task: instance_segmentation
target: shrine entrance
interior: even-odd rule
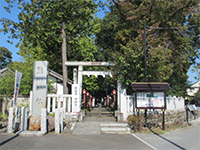
[[[77,68],[75,68],[73,70],[73,76],[72,95],[72,104],[73,108],[72,113],[76,113],[80,111],[82,105],[82,108],[94,108],[94,104],[93,96],[88,92],[84,89],[82,89],[82,85],[83,75],[85,75],[89,77],[92,75],[97,76],[95,77],[102,76],[104,79],[106,75],[107,76],[110,76],[112,79],[112,72],[110,71],[84,71],[83,67],[86,66],[100,66],[98,67],[105,66],[110,67],[114,66],[114,64],[107,62],[90,62],[72,61],[68,61],[64,63],[67,66],[76,66],[78,67],[78,71]],[[95,105],[95,106],[100,107],[99,105],[100,103],[103,111],[104,109],[102,106],[110,107],[111,103],[111,97],[107,97],[102,100],[102,99],[99,100],[98,105]],[[116,103],[116,90],[111,91],[113,92],[114,96],[112,94],[113,100],[113,104],[114,102],[114,98]],[[111,106],[114,107],[117,109],[117,105],[115,102],[115,106]],[[93,114],[97,114],[97,109],[94,109],[96,113]],[[77,92],[74,91],[78,90],[77,91]]]

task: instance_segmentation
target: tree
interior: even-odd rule
[[[192,71],[197,73],[197,77],[196,75],[195,79],[200,80],[200,64],[198,62],[197,65],[193,67]]]
[[[2,69],[7,66],[10,62],[12,62],[11,58],[12,60],[12,58],[11,54],[12,56],[12,54],[8,49],[4,47],[0,47],[0,69]]]
[[[113,4],[111,12],[119,18],[116,22],[113,33],[114,33],[112,38],[114,39],[112,43],[105,43],[108,45],[114,43],[115,46],[120,45],[113,56],[116,59],[112,60],[117,64],[114,70],[118,78],[127,85],[135,81],[145,81],[144,40],[146,38],[146,50],[147,58],[146,62],[147,66],[147,81],[165,82],[169,82],[172,89],[170,94],[175,94],[178,96],[185,96],[185,85],[188,77],[186,74],[189,68],[195,61],[198,55],[198,52],[195,46],[191,44],[191,40],[187,34],[190,30],[188,22],[191,18],[197,20],[193,17],[187,18],[189,14],[193,13],[196,8],[199,8],[198,1],[196,0],[193,1],[189,0],[184,1],[180,0],[172,1],[174,2],[149,0],[141,1],[135,0],[129,1],[111,0]],[[115,22],[112,20],[103,26],[110,26]],[[146,37],[144,37],[144,32],[146,29]],[[198,28],[198,23],[193,27]],[[127,27],[121,29],[118,27],[123,27]],[[197,35],[196,31],[193,35]],[[121,40],[120,44],[117,42]]]
[[[21,41],[25,47],[31,47],[33,51],[32,53],[35,53],[34,48],[39,45],[44,53],[48,55],[43,55],[43,60],[48,60],[51,68],[60,73],[62,67],[64,93],[67,94],[68,90],[66,85],[68,78],[67,72],[67,68],[65,65],[65,61],[67,61],[67,55],[71,53],[67,50],[69,43],[73,44],[77,41],[78,37],[82,36],[86,30],[88,31],[87,27],[89,26],[89,20],[95,19],[93,15],[97,10],[98,3],[97,5],[91,0],[75,0],[65,1],[61,0],[55,1],[48,1],[38,0],[40,1],[33,0],[30,2],[21,2],[21,0],[18,0],[19,8],[21,9],[21,13],[19,15],[19,23],[14,22],[5,18],[2,21],[4,25],[3,31],[6,32],[10,31],[14,33],[12,37],[19,37]],[[5,8],[9,11],[9,7],[12,7],[15,0],[11,1],[8,1],[9,5],[10,6]],[[15,32],[15,28],[19,33]]]

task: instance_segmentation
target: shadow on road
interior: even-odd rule
[[[149,129],[150,131],[157,136],[168,142],[182,150],[186,150],[186,149],[175,143],[169,140],[155,132],[150,128]]]
[[[17,137],[18,137],[19,134],[16,134],[16,135],[0,143],[0,147],[5,144],[9,142]]]

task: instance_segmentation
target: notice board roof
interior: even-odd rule
[[[139,92],[146,91],[161,91],[159,92],[164,91],[162,92],[169,90],[170,88],[168,83],[164,83],[152,82],[133,82],[132,85],[132,89],[135,91],[141,91]]]

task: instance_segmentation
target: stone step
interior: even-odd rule
[[[125,128],[129,126],[127,124],[123,124],[115,123],[117,124],[113,123],[109,123],[111,124],[100,124],[101,127],[105,127],[109,128],[107,127],[112,128],[118,128],[122,127],[123,128],[124,127]]]
[[[103,133],[112,134],[129,134],[130,132],[126,130],[128,129],[124,128],[107,128],[103,127],[105,128],[101,128],[101,132]]]
[[[129,134],[130,132],[130,130],[127,124],[119,124],[115,123],[111,123],[109,124],[100,124],[101,130],[102,133],[115,134]]]

